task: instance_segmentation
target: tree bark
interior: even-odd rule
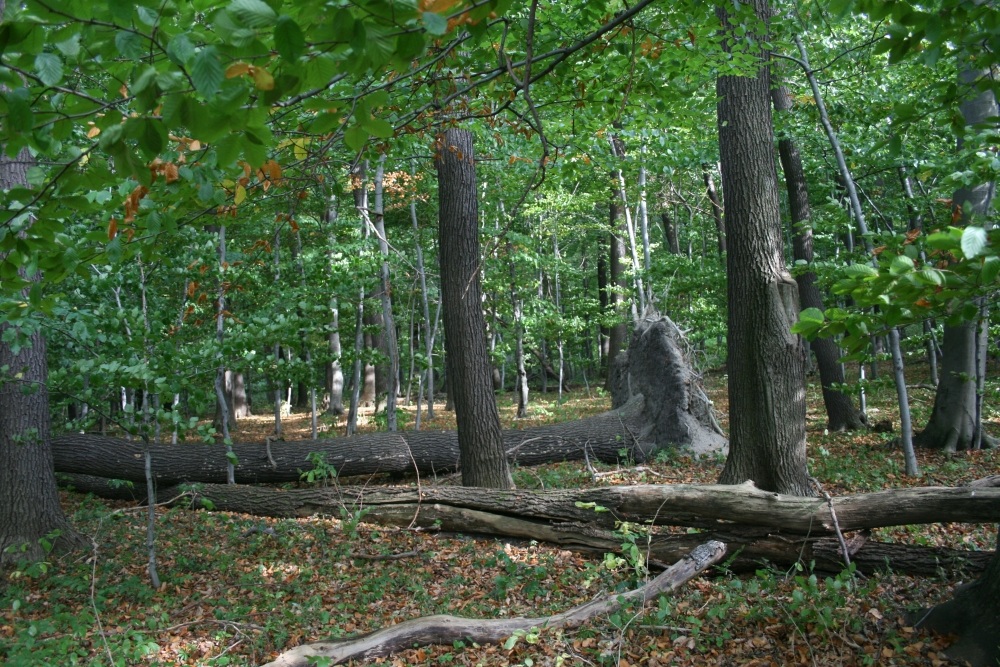
[[[953,661],[978,667],[992,667],[1000,663],[1000,547],[997,548],[982,575],[977,581],[957,589],[952,599],[920,614],[915,626],[944,634],[957,635],[959,639],[944,652]]]
[[[477,192],[472,132],[451,128],[438,138],[435,159],[439,182],[439,230],[440,270],[444,308],[446,359],[449,386],[453,389],[463,485],[510,489],[513,483],[505,454],[503,436],[492,386],[492,368],[488,351],[480,278],[480,253]]]
[[[810,221],[811,216],[806,179],[796,142],[790,136],[784,136],[778,140],[779,155],[786,183],[791,217],[794,260],[813,263],[813,236]],[[844,372],[839,360],[841,355],[837,343],[829,338],[818,338],[809,344],[817,360],[824,402],[828,417],[828,427],[831,433],[864,428],[864,421],[860,412],[854,406],[849,395],[832,387],[844,385]],[[801,308],[824,309],[823,298],[816,284],[816,274],[809,270],[799,273],[796,277]],[[789,112],[792,107],[792,98],[784,85],[770,89],[775,112]]]
[[[607,312],[606,317],[612,320],[608,327],[608,337],[607,354],[608,372],[606,386],[609,390],[613,385],[613,362],[624,347],[627,334],[627,326],[623,309],[626,289],[624,260],[626,251],[623,239],[622,207],[617,197],[610,203],[609,242],[608,282],[606,286],[607,302]],[[613,196],[618,196],[616,191]]]
[[[852,562],[864,573],[891,570],[933,577],[942,566],[979,573],[986,569],[990,553],[868,542],[866,530],[879,527],[922,523],[991,521],[1000,509],[1000,488],[930,487],[891,490],[826,499],[768,493],[748,483],[740,485],[648,485],[541,491],[509,491],[456,487],[382,488],[350,486],[281,490],[251,486],[212,484],[199,486],[183,500],[199,509],[207,499],[215,510],[287,518],[364,510],[366,521],[377,524],[495,535],[542,541],[585,553],[601,554],[620,550],[622,541],[615,522],[699,529],[697,533],[656,528],[642,547],[652,562],[674,562],[707,538],[726,542],[735,556],[729,566],[735,571],[754,571],[763,560],[784,567],[799,562],[813,562],[819,570],[841,571],[844,561],[834,522],[844,532]],[[73,478],[80,489],[108,496],[107,480]],[[181,488],[161,488],[162,497],[173,498],[183,493]]]
[[[721,258],[726,252],[726,241],[722,207],[718,195],[711,170],[712,166],[707,163],[702,165],[703,180],[705,185],[707,194],[711,207],[716,229],[718,254]]]
[[[233,451],[238,458],[234,476],[238,483],[277,483],[298,481],[303,470],[309,470],[307,455],[321,451],[341,476],[387,473],[403,474],[417,472],[422,476],[448,473],[460,468],[459,436],[453,431],[405,431],[394,433],[373,433],[333,439],[286,441],[275,443],[233,443]],[[650,437],[655,431],[647,420],[643,398],[639,395],[621,409],[581,420],[534,428],[501,431],[501,448],[505,458],[520,465],[589,458],[615,463],[621,458],[644,462],[657,446]],[[140,444],[105,436],[68,433],[52,439],[52,449],[56,470],[61,473],[78,473],[141,483],[144,479]],[[162,486],[185,482],[226,482],[226,452],[216,446],[193,443],[174,446],[153,444],[154,478]]]
[[[773,148],[769,90],[770,79],[765,52],[759,51],[760,68],[755,77],[721,76],[717,79],[718,123],[727,245],[730,451],[720,482],[737,484],[750,479],[762,488],[783,493],[810,495],[806,456],[804,356],[801,339],[789,332],[799,313],[797,285],[785,268]],[[767,0],[753,0],[757,17],[766,23],[771,11]],[[724,10],[718,10],[727,34],[724,48],[732,49],[733,29]]]
[[[368,660],[417,646],[432,644],[450,644],[460,641],[480,643],[498,642],[507,639],[519,631],[526,632],[533,628],[562,629],[577,628],[593,618],[610,615],[627,604],[637,603],[645,604],[658,597],[672,592],[721,559],[726,553],[725,544],[709,541],[698,546],[678,562],[642,587],[623,594],[613,594],[548,617],[499,619],[470,619],[446,615],[437,615],[404,621],[391,627],[352,639],[322,641],[300,646],[285,652],[263,667],[305,667],[319,663],[334,665],[354,660]]]
[[[5,319],[0,322],[0,390],[0,566],[15,564],[21,559],[42,560],[49,554],[42,541],[49,541],[58,552],[84,547],[85,541],[71,526],[60,507],[50,447],[50,423],[46,342],[37,320],[29,319],[19,333],[27,338],[15,350],[10,343],[14,325]],[[22,149],[15,158],[9,158],[0,145],[0,191],[26,186],[26,170],[33,161],[28,149]],[[20,271],[22,278],[36,281],[40,276],[28,276]],[[20,297],[28,301],[27,288]],[[0,0],[0,16],[6,1]],[[0,262],[9,260],[5,255]]]

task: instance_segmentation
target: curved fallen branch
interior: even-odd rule
[[[342,640],[328,640],[303,645],[283,653],[263,667],[310,667],[317,658],[330,660],[329,664],[339,664],[352,660],[365,660],[388,655],[401,650],[432,644],[450,644],[456,641],[485,643],[502,641],[519,631],[528,631],[534,628],[575,628],[598,616],[613,613],[626,604],[638,601],[645,603],[657,596],[672,592],[724,557],[727,548],[721,542],[710,541],[696,547],[686,556],[642,587],[623,594],[614,594],[573,608],[565,612],[547,617],[499,619],[470,619],[448,615],[436,615],[411,620],[359,637]]]

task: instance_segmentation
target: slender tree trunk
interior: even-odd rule
[[[499,417],[492,388],[491,367],[486,340],[479,271],[480,253],[477,192],[472,133],[466,130],[448,129],[436,142],[436,164],[439,182],[439,233],[440,267],[446,338],[446,359],[449,386],[453,386],[463,485],[497,488],[513,488],[513,483],[506,457]]]
[[[225,295],[226,286],[225,275],[227,263],[226,256],[226,225],[220,225],[218,231],[219,242],[218,246],[219,260],[219,286],[216,307],[216,339],[219,346],[219,365],[216,371],[215,388],[223,442],[228,454],[232,453],[231,446],[232,442],[229,431],[230,413],[225,391],[225,356],[222,349],[224,337]],[[234,466],[230,459],[227,469],[228,483],[234,484]]]
[[[608,293],[608,306],[609,316],[615,319],[609,328],[607,359],[608,372],[606,385],[609,389],[612,385],[612,370],[615,359],[620,352],[624,350],[627,333],[624,309],[624,294],[627,289],[625,281],[624,268],[625,248],[620,220],[622,207],[617,198],[613,199],[610,208],[610,251]]]
[[[342,415],[344,411],[343,403],[344,377],[341,361],[342,353],[342,346],[340,337],[339,302],[335,295],[330,298],[329,304],[330,310],[330,321],[328,337],[329,352],[332,358],[326,365],[326,372],[325,391],[327,395],[327,413],[336,416]],[[327,265],[329,271],[333,271],[334,254],[332,248],[336,247],[335,228],[338,217],[338,209],[335,202],[332,198],[327,208],[324,220],[330,227],[328,242],[331,249],[327,251]]]
[[[510,296],[512,305],[515,333],[515,363],[516,371],[515,392],[517,399],[517,407],[516,418],[523,419],[529,416],[528,410],[529,392],[525,361],[523,310],[523,300],[519,298],[516,276],[513,245],[508,239],[506,246],[510,279]]]
[[[809,81],[821,120],[836,157],[841,178],[847,190],[852,212],[869,256],[876,262],[865,216],[861,206],[854,180],[848,167],[837,135],[830,120],[814,73],[809,66],[806,50],[800,38],[796,35],[795,40],[801,59],[801,64]],[[910,411],[898,331],[894,327],[889,333],[889,340],[893,362],[894,376],[902,424],[910,425]],[[919,474],[913,447],[912,431],[907,428],[901,428],[901,437],[906,465],[906,474],[912,476]]]
[[[598,372],[602,369],[607,370],[607,363],[610,346],[611,329],[607,323],[610,313],[611,304],[608,275],[608,255],[600,245],[604,244],[599,240],[597,253],[598,257],[596,266],[599,309],[600,315],[598,330]]]
[[[716,188],[710,164],[704,163],[702,167],[703,180],[706,188],[707,196],[711,205],[712,213],[716,228],[718,253],[721,258],[726,253],[726,240],[722,208]]]
[[[273,379],[274,385],[273,399],[274,403],[273,413],[274,417],[274,432],[276,437],[282,437],[282,416],[283,386],[282,380],[277,374],[282,366],[281,343],[276,341],[273,346],[273,354],[275,363],[276,373]],[[280,284],[281,275],[280,262],[280,254],[281,228],[280,224],[275,230],[272,247],[273,253],[274,280],[276,285]]]
[[[788,194],[793,238],[792,244],[794,259],[809,264],[813,262],[813,236],[810,221],[811,216],[805,175],[796,143],[792,138],[785,136],[777,142]],[[861,429],[864,425],[861,414],[854,406],[849,395],[835,388],[843,385],[845,380],[842,366],[839,361],[841,354],[837,343],[829,338],[819,338],[809,344],[817,360],[830,432]],[[816,274],[811,271],[802,271],[796,277],[801,308],[824,309],[823,298],[816,284]],[[783,113],[792,110],[792,98],[784,85],[771,88],[772,99],[775,111]]]
[[[773,145],[767,52],[760,51],[761,64],[755,77],[721,76],[717,79],[718,122],[727,245],[730,432],[730,450],[720,481],[732,485],[751,480],[760,488],[795,495],[811,495],[806,459],[804,355],[802,340],[789,332],[799,313],[797,286],[784,265],[777,182],[773,159]],[[768,0],[753,0],[756,17],[766,23],[771,13]],[[718,9],[726,34],[726,49],[735,38],[727,13]]]
[[[616,170],[617,196],[620,201],[623,216],[625,224],[624,228],[627,234],[633,270],[635,288],[640,311],[645,311],[645,290],[638,257],[635,227],[628,206],[627,195],[623,171],[620,168]],[[611,141],[612,154],[617,158],[623,160],[625,156],[624,144],[617,136],[612,136]],[[633,305],[632,309],[635,316],[635,302],[631,300]]]
[[[433,361],[434,335],[436,331],[436,321],[432,324],[429,314],[429,296],[427,286],[427,282],[416,209],[416,201],[414,197],[410,204],[411,221],[414,231],[414,239],[416,254],[418,275],[420,279],[424,342],[426,350],[426,359],[425,366],[427,394],[427,419],[434,420],[434,366]],[[411,161],[410,174],[415,178],[415,161]]]
[[[931,384],[937,386],[939,381],[938,366],[938,359],[939,351],[934,325],[930,319],[926,319],[921,323],[926,340],[927,359]],[[908,216],[908,228],[910,232],[923,229],[921,216],[914,205],[915,198],[910,179],[904,166],[898,166],[898,172],[906,201]],[[921,249],[920,257],[922,262],[927,263],[926,253]]]
[[[386,404],[387,430],[394,433],[397,429],[397,399],[399,392],[399,357],[398,340],[392,308],[391,287],[389,260],[389,248],[384,225],[383,185],[385,155],[380,158],[376,171],[374,211],[373,220],[374,231],[377,236],[382,262],[380,268],[380,294],[383,324],[383,343],[389,359],[389,366],[386,378],[386,389],[387,397]]]

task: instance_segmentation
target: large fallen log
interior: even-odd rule
[[[300,480],[302,472],[313,468],[307,457],[313,453],[322,453],[341,476],[418,472],[425,476],[448,473],[458,470],[459,456],[457,434],[453,431],[403,431],[394,433],[377,433],[330,439],[283,441],[267,443],[234,443],[232,448],[238,460],[234,474],[238,483],[280,483]],[[644,461],[655,445],[641,438],[645,425],[642,397],[638,397],[622,408],[585,419],[548,426],[504,431],[505,443],[510,461],[523,465],[589,458],[609,462],[629,457]],[[65,434],[52,438],[55,471],[63,473],[74,473],[145,483],[143,442],[86,434]],[[220,444],[188,443],[177,445],[151,443],[153,477],[159,485],[168,485],[183,482],[226,482],[227,461],[225,448]]]
[[[721,559],[726,552],[725,544],[709,540],[692,549],[691,553],[640,588],[621,594],[614,594],[548,617],[496,619],[470,619],[447,615],[436,615],[410,620],[363,636],[341,640],[328,640],[302,645],[283,653],[263,667],[307,667],[321,662],[333,665],[355,660],[368,660],[410,648],[432,644],[451,644],[457,641],[481,643],[498,642],[513,636],[518,631],[528,632],[532,629],[570,629],[579,627],[593,618],[610,614],[633,602],[647,603],[658,596],[672,592]]]
[[[286,490],[238,485],[198,484],[185,491],[179,486],[159,490],[161,499],[185,494],[185,501],[194,506],[272,517],[290,518],[320,515],[340,516],[342,509],[372,523],[537,540],[592,554],[619,551],[623,537],[614,530],[625,520],[637,528],[639,543],[653,561],[674,562],[708,537],[727,543],[735,557],[730,567],[739,571],[756,569],[763,560],[786,567],[798,561],[813,562],[822,570],[836,570],[843,566],[844,558],[833,519],[835,514],[840,530],[853,534],[848,541],[849,556],[863,572],[890,569],[911,574],[932,575],[941,567],[979,572],[988,560],[989,553],[870,542],[862,531],[888,526],[948,522],[988,522],[1000,517],[1000,489],[985,487],[928,487],[894,490],[825,499],[781,495],[763,491],[748,483],[741,485],[660,485],[618,486],[576,490],[510,491],[457,487],[385,488],[335,487]],[[78,488],[103,495],[100,480],[76,478]],[[651,530],[648,537],[642,533],[645,526],[697,529],[697,533]]]

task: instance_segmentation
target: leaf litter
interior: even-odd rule
[[[278,652],[304,642],[365,633],[423,615],[447,613],[470,617],[543,616],[637,584],[635,570],[616,560],[584,555],[541,543],[381,527],[348,517],[318,516],[294,520],[168,508],[157,508],[157,562],[164,586],[151,590],[146,573],[144,510],[130,504],[86,497],[65,491],[61,501],[77,527],[94,539],[94,549],[5,573],[0,594],[0,655],[5,665],[257,665],[272,659]],[[370,662],[378,665],[606,665],[662,667],[669,665],[737,665],[765,667],[787,665],[944,665],[949,638],[931,635],[908,626],[905,615],[948,598],[962,574],[943,569],[933,579],[892,574],[853,578],[849,573],[813,573],[807,565],[780,572],[763,565],[756,575],[735,575],[723,569],[696,579],[672,596],[641,608],[632,608],[571,632],[540,629],[498,645],[424,646]],[[1000,459],[996,450],[953,455],[919,451],[922,478],[905,478],[901,452],[892,446],[891,433],[826,434],[819,387],[810,385],[808,420],[810,470],[831,495],[919,485],[957,485],[996,473]],[[650,483],[704,483],[716,480],[723,462],[672,455],[638,466],[598,466],[588,471],[581,461],[515,470],[516,483],[524,488]],[[940,524],[879,529],[876,539],[978,550],[995,549],[995,532],[987,525]],[[560,406],[553,397],[534,395],[535,421],[514,423],[511,405],[500,405],[506,428],[585,417],[607,409],[607,398],[575,392]],[[267,418],[240,420],[236,440],[262,439],[274,425]],[[728,416],[724,375],[709,375],[709,390],[724,427]],[[285,438],[309,437],[309,415],[296,413],[284,421]],[[892,387],[871,390],[869,400],[881,418],[892,413]],[[455,415],[439,410],[426,428],[453,428]],[[997,414],[989,414],[988,430],[998,431]],[[375,483],[370,478],[340,483]]]

